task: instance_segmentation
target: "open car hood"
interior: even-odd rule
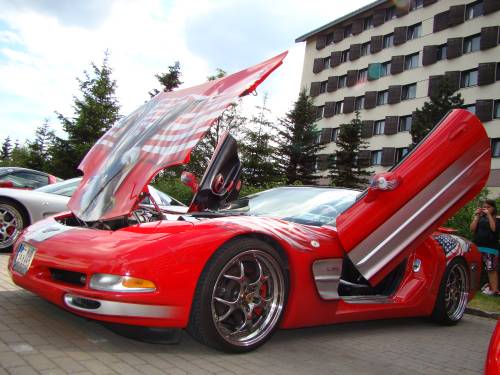
[[[79,166],[84,176],[79,186],[68,203],[69,209],[80,219],[86,221],[104,220],[129,214],[136,204],[139,196],[151,179],[161,170],[168,167],[189,162],[191,151],[225,109],[239,97],[249,94],[273,71],[281,64],[288,52],[284,52],[278,56],[229,76],[193,87],[172,92],[162,92],[116,124],[92,147]]]

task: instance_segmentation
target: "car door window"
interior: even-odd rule
[[[1,180],[13,182],[13,187],[18,188],[24,188],[33,189],[41,187],[46,185],[50,182],[47,176],[29,172],[21,171],[19,172],[14,172],[10,174],[2,176]]]

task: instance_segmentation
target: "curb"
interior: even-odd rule
[[[500,313],[491,312],[483,311],[478,309],[467,307],[465,311],[465,313],[472,315],[474,315],[487,318],[498,320],[500,320]]]

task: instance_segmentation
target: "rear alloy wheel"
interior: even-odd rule
[[[15,241],[19,236],[22,231],[28,224],[28,219],[23,208],[18,204],[9,200],[0,199],[0,251],[10,251]]]
[[[287,296],[288,282],[283,261],[274,248],[262,241],[253,239],[237,239],[221,247],[207,265],[200,278],[192,310],[189,332],[200,341],[210,346],[230,352],[245,352],[255,349],[267,341],[278,327],[284,308]]]
[[[454,258],[448,265],[442,280],[432,317],[436,321],[441,324],[450,325],[456,324],[462,318],[465,311],[468,300],[469,290],[469,278],[467,268],[465,262],[459,258]]]

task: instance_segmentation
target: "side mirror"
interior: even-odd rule
[[[392,172],[385,172],[376,174],[372,177],[366,198],[367,203],[375,200],[381,191],[391,191],[396,189],[402,182],[401,177]]]
[[[183,171],[181,175],[181,182],[185,185],[190,188],[195,195],[198,191],[199,187],[196,176],[192,173],[191,172]]]
[[[0,183],[0,188],[13,188],[14,186],[13,182],[4,180],[1,180]]]

